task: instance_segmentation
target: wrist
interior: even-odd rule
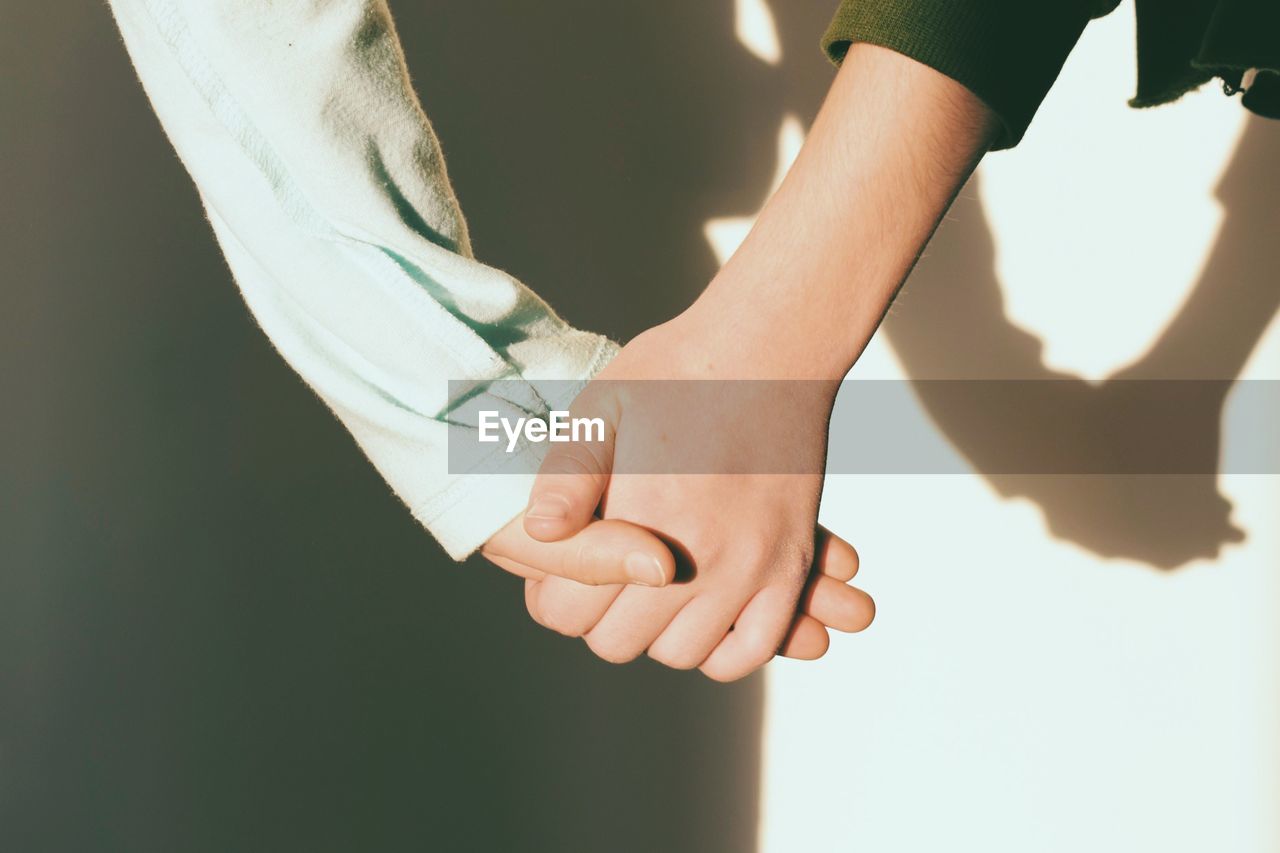
[[[781,252],[768,252],[768,261],[757,261],[747,254],[736,255],[684,314],[672,321],[699,350],[693,357],[730,357],[739,377],[770,379],[844,379],[876,330],[899,280],[874,274],[873,264],[852,264],[843,270],[822,269],[803,257],[781,263]],[[800,246],[817,257],[823,254],[821,246]]]
[[[952,197],[986,148],[996,122],[990,111],[964,88],[933,70],[885,49],[859,45],[850,53],[798,159],[737,252],[682,318],[714,349],[733,353],[743,373],[771,378],[841,379],[860,355]]]
[[[838,289],[844,294],[839,305],[828,305],[821,295],[827,290],[811,286],[814,281],[776,278],[764,280],[737,274],[727,267],[688,310],[671,322],[693,349],[691,356],[716,374],[732,373],[734,378],[840,380],[850,370],[876,328],[888,299],[850,297],[857,284],[847,280]]]

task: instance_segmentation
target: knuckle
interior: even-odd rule
[[[815,562],[816,550],[811,538],[785,549],[779,562],[783,571],[789,575],[793,576],[797,574],[807,575]]]
[[[569,637],[581,637],[587,627],[586,622],[587,614],[565,602],[558,600],[554,597],[545,597],[540,606],[540,619],[537,615],[534,619],[548,629]]]
[[[798,577],[806,576],[812,567],[814,550],[812,544],[790,543],[773,545],[765,542],[755,542],[745,545],[737,560],[753,577],[775,581],[791,581]]]
[[[566,552],[560,569],[563,576],[582,584],[596,586],[609,582],[609,555],[598,547],[588,542],[579,542]]]
[[[813,567],[813,548],[807,548],[800,547],[786,549],[766,560],[761,566],[762,575],[783,584],[790,584],[807,577]]]
[[[746,677],[757,671],[771,660],[774,655],[772,649],[761,653],[751,650],[732,663],[725,663],[709,660],[699,668],[703,674],[715,681],[726,683],[736,681]]]
[[[745,665],[749,672],[754,671],[768,664],[776,655],[778,651],[777,645],[771,644],[761,644],[758,648],[752,649],[745,657]]]
[[[656,645],[648,651],[649,657],[659,663],[676,670],[694,670],[703,663],[705,657],[686,648],[677,648],[666,645],[660,646]]]
[[[753,671],[765,665],[775,657],[785,638],[785,630],[768,633],[757,630],[744,637],[742,660],[743,665]]]
[[[624,664],[635,660],[642,651],[622,638],[612,633],[590,632],[585,637],[586,643],[593,653],[607,662],[615,664]]]
[[[733,667],[721,664],[709,662],[701,667],[700,671],[707,677],[714,681],[722,683],[729,683],[739,680],[752,672],[739,667]]]
[[[526,609],[528,614],[533,621],[544,628],[552,629],[543,615],[540,608],[533,605],[532,602],[526,601]]]
[[[584,477],[595,477],[600,475],[602,469],[599,461],[587,448],[575,447],[549,453],[543,463],[541,473],[557,476],[577,478]]]

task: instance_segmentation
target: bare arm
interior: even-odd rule
[[[949,78],[909,58],[880,47],[858,43],[851,48],[802,151],[782,186],[768,203],[746,241],[683,318],[699,326],[708,353],[743,351],[727,348],[730,340],[770,340],[766,362],[718,366],[752,378],[839,378],[849,370],[876,329],[886,309],[954,197],[996,136],[999,120],[976,96]]]
[[[635,339],[600,375],[599,380],[672,379],[840,379],[855,362],[956,192],[997,135],[997,118],[977,97],[942,74],[887,49],[857,44],[850,51],[799,159],[744,243],[690,310]],[[617,439],[608,454],[552,450],[535,485],[524,529],[543,541],[559,539],[585,525],[607,491],[606,517],[631,521],[681,543],[696,571],[692,581],[659,589],[599,588],[591,592],[553,580],[532,586],[528,602],[533,617],[566,633],[581,634],[595,652],[609,661],[622,662],[644,653],[674,667],[698,667],[713,678],[728,680],[744,676],[770,659],[784,641],[815,553],[814,535],[830,406],[838,383],[830,381],[827,400],[805,400],[805,418],[789,421],[784,434],[763,435],[734,425],[755,423],[777,400],[736,393],[714,413],[716,446],[731,463],[720,476],[630,476],[628,466],[663,449],[666,435],[688,435],[687,428],[646,433],[645,418],[626,420],[621,400],[601,408],[614,414]],[[785,443],[812,465],[796,477],[730,473],[763,445]],[[865,627],[874,611],[869,599],[848,598],[847,609],[827,623],[850,631]]]

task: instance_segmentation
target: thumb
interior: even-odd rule
[[[533,487],[523,521],[524,530],[533,539],[545,542],[561,540],[585,529],[594,517],[608,484],[613,462],[615,434],[612,418],[601,417],[594,419],[602,428],[595,430],[589,426],[583,433],[589,438],[553,445],[541,465]]]
[[[483,546],[481,554],[502,568],[519,576],[536,580],[548,574],[562,577],[588,585],[635,584],[658,587],[670,583],[675,576],[675,560],[670,550],[657,536],[645,529],[620,520],[593,520],[581,530],[560,541],[542,542],[529,536],[517,518],[509,523]]]

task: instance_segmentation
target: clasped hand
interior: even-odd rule
[[[600,658],[620,664],[644,654],[675,669],[698,669],[715,680],[730,681],[752,673],[779,653],[804,660],[820,658],[828,648],[827,628],[857,632],[871,623],[875,606],[867,594],[847,584],[858,571],[858,555],[851,545],[816,524],[828,421],[837,383],[743,381],[740,360],[728,361],[682,316],[635,338],[574,402],[572,415],[604,419],[605,441],[554,445],[542,464],[526,513],[486,543],[483,553],[497,564],[526,578],[526,605],[534,621],[568,636],[581,637]]]

